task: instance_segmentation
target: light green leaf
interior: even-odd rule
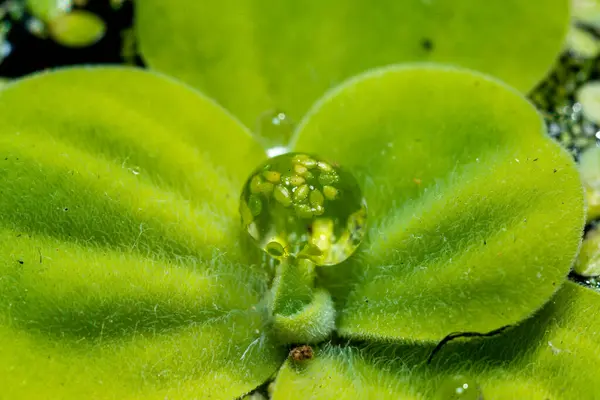
[[[587,82],[579,88],[576,94],[576,100],[581,104],[583,113],[588,119],[597,124],[600,124],[600,81],[591,81]]]
[[[573,6],[573,18],[578,22],[582,22],[589,25],[593,26],[598,27],[600,26],[600,0],[572,0]]]
[[[574,272],[582,276],[587,277],[600,276],[600,232],[597,227],[595,227],[587,233],[585,237],[576,261],[573,267]]]
[[[82,68],[42,74],[17,82],[0,92],[0,309],[0,379],[3,397],[14,399],[151,399],[203,397],[232,399],[262,384],[277,368],[283,354],[265,332],[266,308],[262,303],[270,275],[259,266],[259,254],[241,241],[238,209],[239,191],[248,171],[263,159],[264,153],[248,132],[221,108],[192,90],[152,73],[120,68]]]
[[[299,365],[289,360],[279,373],[274,386],[273,400],[314,399],[407,399],[469,399],[478,397],[451,397],[447,391],[440,393],[449,382],[456,382],[456,376],[462,376],[465,381],[479,386],[485,400],[503,399],[571,399],[575,400],[595,398],[593,383],[596,379],[600,362],[600,323],[596,312],[600,307],[599,294],[568,282],[544,308],[533,318],[499,337],[452,342],[446,345],[429,366],[425,362],[433,346],[379,344],[368,347],[344,347],[328,345],[315,352],[314,358]]]
[[[579,163],[579,167],[581,178],[585,192],[585,196],[587,212],[587,218],[588,222],[596,219],[600,217],[600,148],[595,147],[591,147],[580,153]]]
[[[141,0],[136,3],[136,26],[142,55],[151,67],[170,74],[202,90],[239,117],[250,128],[257,126],[260,116],[279,109],[297,122],[323,92],[350,77],[371,68],[402,62],[427,61],[453,64],[485,72],[498,77],[522,91],[528,91],[545,75],[562,48],[569,24],[569,0],[425,0],[379,1],[376,6],[369,0],[318,0],[300,1],[226,0],[215,2],[192,0]]]
[[[106,26],[103,20],[95,14],[84,10],[76,10],[66,13],[60,14],[51,20],[48,25],[50,36],[58,43],[64,46],[76,48],[89,46],[95,43],[103,37],[106,31]]]
[[[317,343],[327,339],[331,335],[335,328],[335,309],[330,293],[322,289],[316,289],[311,302],[294,314],[274,314],[273,329],[278,339],[282,342],[287,344],[296,343]]]
[[[26,0],[25,2],[28,10],[32,15],[40,19],[41,21],[48,22],[59,15],[71,11],[73,4],[73,0]]]
[[[368,239],[350,260],[337,266],[321,269],[321,283],[331,290],[338,302],[338,332],[345,337],[399,339],[414,341],[437,341],[454,331],[488,331],[522,320],[541,307],[560,285],[568,272],[580,244],[584,218],[582,189],[574,163],[568,154],[545,135],[542,120],[531,105],[519,94],[493,79],[467,71],[431,66],[381,68],[356,78],[328,94],[319,102],[297,130],[294,150],[318,154],[353,171],[361,184],[368,204]]]

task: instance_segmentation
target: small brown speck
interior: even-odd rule
[[[293,348],[290,352],[289,356],[293,361],[300,362],[312,359],[314,355],[314,352],[312,348],[308,345],[304,345]]]

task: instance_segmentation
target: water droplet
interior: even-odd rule
[[[441,400],[483,400],[483,395],[479,386],[474,380],[464,376],[459,375],[450,378],[443,382],[438,389],[436,399]]]
[[[464,376],[455,376],[448,379],[443,382],[438,389],[436,399],[441,400],[482,400],[483,396],[479,386],[474,380]]]
[[[272,256],[278,258],[292,256],[309,259],[318,265],[330,265],[337,264],[347,259],[356,249],[362,240],[366,231],[366,205],[359,186],[354,177],[346,170],[317,157],[299,153],[288,153],[270,159],[254,171],[245,184],[242,191],[240,209],[243,226],[259,247]]]
[[[288,116],[283,112],[276,110],[272,110],[264,113],[258,118],[256,133],[260,142],[267,150],[267,155],[270,157],[274,157],[288,152],[288,145],[291,138],[294,127],[294,125]]]
[[[560,354],[562,351],[562,350],[554,345],[553,344],[551,341],[547,341],[548,345],[553,354],[556,355]]]

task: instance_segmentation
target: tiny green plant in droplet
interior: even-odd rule
[[[309,259],[319,265],[333,265],[344,261],[356,250],[366,231],[366,206],[359,185],[350,173],[326,161],[307,154],[295,153],[287,153],[270,159],[254,171],[244,186],[240,209],[243,225],[258,246],[274,257],[279,258],[290,256]]]

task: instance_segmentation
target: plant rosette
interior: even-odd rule
[[[255,169],[269,159],[248,130],[212,101],[185,86],[152,72],[125,68],[76,68],[40,74],[12,83],[0,93],[2,156],[0,315],[0,369],[6,398],[193,398],[200,396],[233,400],[275,377],[272,398],[428,398],[464,377],[488,398],[508,398],[519,392],[524,398],[581,398],[599,356],[595,342],[599,323],[585,311],[599,304],[598,294],[564,281],[580,245],[584,216],[582,187],[572,158],[547,136],[538,113],[521,95],[494,79],[474,72],[446,67],[419,65],[382,68],[351,79],[319,100],[294,132],[293,151],[317,155],[353,174],[369,209],[362,243],[352,255],[331,266],[309,257],[279,263],[257,247],[240,222],[240,193]],[[517,325],[498,336],[447,343],[428,365],[426,359],[439,341],[452,332],[489,332],[508,325]],[[288,357],[291,348],[310,343],[312,357]],[[269,212],[274,200],[260,211]],[[352,178],[341,176],[340,185]]]
[[[158,72],[119,67],[72,68],[42,73],[9,83],[0,93],[0,397],[12,399],[236,399],[270,382],[272,399],[431,399],[593,398],[588,387],[598,373],[600,324],[592,311],[600,305],[599,294],[565,280],[579,250],[585,217],[582,185],[573,159],[546,135],[541,117],[521,93],[492,77],[462,68],[422,63],[377,67],[377,57],[372,64],[348,63],[354,69],[336,71],[336,85],[319,100],[311,97],[324,83],[309,81],[299,101],[274,96],[296,115],[306,114],[291,131],[290,154],[270,159],[256,137],[229,112],[235,112],[247,125],[270,104],[247,102],[254,80],[236,106],[226,105],[227,79],[214,77],[224,91],[204,90],[223,105]],[[557,12],[554,40],[551,36],[520,72],[489,62],[492,72],[523,91],[544,71],[564,30]],[[140,27],[153,3],[149,0],[139,3]],[[527,20],[532,14],[528,4],[509,15]],[[444,341],[456,331],[467,337]],[[178,21],[166,11],[164,21]]]

